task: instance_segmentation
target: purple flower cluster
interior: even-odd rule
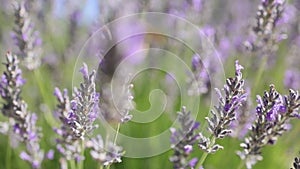
[[[57,108],[55,112],[55,113],[58,117],[62,123],[61,127],[60,129],[56,128],[54,128],[54,130],[57,134],[61,136],[61,138],[57,139],[57,143],[58,143],[56,147],[60,153],[64,155],[64,157],[68,160],[75,159],[79,160],[83,157],[80,156],[82,150],[80,148],[80,144],[78,140],[73,136],[73,132],[72,128],[70,124],[71,120],[71,115],[72,111],[69,98],[68,93],[66,89],[64,90],[63,95],[58,88],[55,88],[54,96],[55,95],[56,96],[59,103],[57,104]]]
[[[195,54],[192,58],[192,66],[193,76],[189,82],[189,87],[188,94],[190,95],[194,95],[198,96],[199,95],[208,93],[210,88],[210,81],[208,73],[204,67],[204,66],[199,55]],[[207,64],[206,65],[207,67]]]
[[[285,74],[284,85],[287,88],[299,89],[300,87],[300,71],[298,70],[294,70],[295,69],[291,70],[287,70]]]
[[[82,73],[84,81],[80,85],[79,89],[75,88],[74,90],[75,92],[72,100],[69,99],[68,92],[66,89],[62,92],[57,88],[55,88],[54,94],[56,97],[58,102],[57,107],[55,114],[60,120],[62,124],[59,129],[55,128],[54,130],[57,134],[61,136],[57,141],[57,148],[60,153],[68,160],[72,160],[74,159],[78,162],[84,159],[83,153],[86,147],[91,149],[90,152],[92,158],[99,162],[103,165],[106,166],[116,162],[121,162],[121,156],[123,155],[122,148],[108,141],[105,147],[101,136],[99,134],[97,137],[93,138],[88,137],[97,126],[98,125],[94,125],[94,121],[98,118],[100,112],[99,103],[99,93],[96,92],[95,77],[95,70],[89,73],[88,68],[86,64],[84,64],[80,71]]]
[[[264,93],[263,97],[257,96],[257,100],[258,104],[256,108],[256,119],[250,130],[250,134],[244,141],[240,146],[245,150],[237,153],[241,158],[241,159],[245,160],[247,168],[251,168],[258,160],[262,160],[261,150],[264,146],[269,144],[271,145],[275,144],[279,136],[281,136],[288,128],[290,118],[299,118],[300,97],[299,92],[291,89],[290,88],[289,95],[281,96],[276,90],[274,85],[270,85],[270,90]]]
[[[208,121],[208,131],[213,135],[212,139],[202,136],[199,145],[200,148],[208,153],[215,153],[218,149],[222,149],[223,147],[215,143],[215,139],[221,139],[229,135],[233,131],[229,127],[232,121],[236,120],[236,113],[238,109],[242,106],[242,103],[246,101],[246,96],[244,88],[243,90],[244,85],[244,81],[242,78],[242,71],[243,67],[236,61],[235,68],[236,66],[235,77],[233,78],[229,78],[227,79],[223,89],[225,94],[223,97],[220,90],[216,89],[219,99],[218,105],[215,108],[215,110],[211,110],[212,117],[208,117],[204,118]]]
[[[276,27],[279,23],[282,18],[282,14],[284,10],[285,0],[261,0],[261,4],[258,7],[256,18],[256,24],[253,28],[253,33],[249,39],[249,40],[245,42],[246,47],[252,51],[258,51],[267,52],[267,51],[271,52],[277,49],[274,42],[277,42],[283,39],[284,35],[280,32],[276,32]]]
[[[233,121],[236,120],[236,112],[242,105],[246,100],[246,96],[244,88],[244,81],[242,78],[242,72],[243,67],[236,60],[235,67],[235,78],[228,78],[224,87],[224,92],[225,96],[222,95],[220,90],[216,89],[219,96],[218,104],[215,108],[215,110],[211,110],[212,116],[211,118],[205,117],[208,122],[208,131],[211,133],[212,137],[206,137],[201,133],[195,133],[200,124],[194,121],[190,116],[190,112],[186,112],[185,106],[179,114],[178,118],[181,125],[181,128],[177,130],[171,127],[171,147],[174,151],[174,155],[170,159],[174,166],[174,168],[200,168],[203,163],[208,153],[214,153],[220,149],[224,148],[220,145],[215,143],[216,139],[221,139],[225,137],[231,133],[233,129],[228,129]],[[197,157],[193,158],[189,161],[187,160],[191,158],[190,156],[193,151],[193,147],[196,142],[198,142],[198,146],[201,150],[205,151],[204,155],[199,162]]]
[[[39,31],[34,31],[34,24],[32,23],[27,10],[25,1],[19,2],[21,3],[16,2],[14,3],[15,11],[15,25],[13,30],[12,37],[16,45],[19,49],[20,53],[18,55],[24,60],[24,64],[28,69],[33,70],[39,67],[40,66],[40,62],[41,48],[40,48],[42,41],[39,35]]]
[[[8,134],[16,143],[23,142],[26,146],[26,150],[21,152],[20,157],[24,160],[30,162],[33,168],[40,168],[42,162],[44,158],[44,153],[39,144],[41,138],[41,134],[40,129],[36,125],[37,118],[36,114],[32,113],[27,110],[27,105],[20,95],[21,93],[21,87],[24,85],[25,81],[22,77],[22,72],[19,68],[19,61],[17,57],[8,52],[6,55],[6,64],[5,62],[6,70],[1,78],[0,87],[0,92],[4,102],[1,110],[4,116],[9,117],[10,121],[1,124],[1,126],[6,126],[5,132],[2,128],[2,133]]]
[[[179,120],[181,126],[180,129],[171,128],[171,147],[174,151],[174,155],[170,157],[170,161],[172,162],[175,169],[183,169],[196,167],[195,166],[198,161],[197,157],[190,160],[188,160],[188,159],[193,150],[193,147],[200,137],[199,133],[194,132],[199,128],[200,124],[200,123],[194,121],[191,117],[191,112],[187,112],[185,107],[183,107],[181,112],[178,112],[178,122]]]
[[[75,88],[75,93],[73,98],[70,102],[67,90],[65,88],[63,95],[58,88],[55,88],[54,94],[57,98],[58,102],[57,108],[55,112],[58,117],[62,123],[61,129],[55,129],[56,133],[62,137],[57,140],[58,144],[57,147],[60,152],[65,155],[68,160],[75,159],[79,162],[83,157],[80,156],[81,151],[83,151],[80,145],[80,141],[84,140],[91,131],[97,127],[93,123],[98,116],[99,110],[98,106],[99,102],[99,95],[96,91],[95,86],[95,71],[89,74],[88,69],[86,64],[79,70],[83,75],[84,82],[80,84],[80,89]]]

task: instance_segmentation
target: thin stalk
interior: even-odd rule
[[[83,158],[84,154],[84,142],[82,139],[81,144],[81,155]],[[79,164],[78,165],[78,169],[83,169],[84,167],[84,160],[80,160]]]
[[[116,131],[117,129],[115,136],[113,144],[116,145],[117,139],[119,133],[120,127],[120,123],[118,123],[117,127]],[[109,165],[104,168],[109,169],[110,169],[110,165]]]
[[[7,144],[6,158],[6,169],[11,169],[11,161],[12,149],[10,145],[10,137],[8,137],[8,144],[7,142],[8,146]]]
[[[245,164],[245,160],[242,160],[237,168],[238,169],[242,169],[243,168]]]
[[[209,153],[205,152],[202,154],[202,155],[195,168],[197,168],[197,169],[201,167],[204,163]],[[212,135],[211,138],[211,142],[209,146],[210,148],[213,144],[214,145],[216,139],[215,136]]]
[[[263,58],[262,62],[260,64],[259,69],[257,73],[257,75],[255,79],[255,81],[253,87],[253,92],[251,93],[255,94],[256,91],[259,83],[262,77],[263,73],[264,70],[269,57],[269,55],[265,55]]]
[[[208,155],[208,153],[206,152],[204,152],[201,157],[201,158],[197,164],[196,168],[200,168],[202,166]]]
[[[120,127],[120,123],[118,123],[117,128],[116,134],[114,140],[114,145],[116,145],[117,138],[119,133]]]
[[[70,165],[71,169],[76,169],[75,161],[74,160],[70,160]]]
[[[103,165],[101,163],[99,169],[103,169]]]

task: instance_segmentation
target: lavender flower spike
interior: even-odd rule
[[[1,109],[3,115],[10,118],[10,122],[7,130],[6,131],[10,136],[26,145],[26,151],[22,151],[20,155],[21,159],[29,162],[34,169],[40,168],[41,163],[44,158],[44,152],[40,148],[39,142],[41,137],[40,129],[36,125],[37,117],[34,113],[30,113],[27,109],[27,105],[24,100],[20,97],[22,84],[24,86],[25,81],[22,77],[22,72],[18,65],[19,61],[16,56],[10,55],[12,54],[8,52],[6,55],[7,63],[5,64],[6,70],[2,76],[2,79],[0,83],[0,90],[1,96],[4,101],[4,103]]]
[[[245,138],[244,143],[241,144],[241,146],[244,150],[238,153],[242,160],[245,160],[247,168],[251,169],[253,165],[255,165],[258,160],[262,160],[261,149],[265,146],[269,144],[271,145],[275,144],[279,136],[281,136],[287,129],[288,123],[291,118],[299,118],[300,97],[299,92],[294,90],[290,89],[289,94],[282,97],[276,90],[274,85],[270,85],[270,90],[264,93],[263,97],[258,96],[257,99],[258,105],[256,109],[257,114],[255,115],[257,116],[254,124],[252,125],[249,137]]]
[[[197,96],[203,94],[207,94],[209,91],[210,85],[210,81],[209,76],[206,69],[205,70],[204,64],[203,64],[199,55],[195,54],[192,58],[192,76],[188,81],[189,88],[188,90],[188,94],[192,96],[193,95]],[[210,65],[209,63],[208,65]]]
[[[246,96],[244,88],[243,90],[244,85],[244,81],[242,78],[242,71],[243,67],[236,61],[235,65],[236,69],[234,78],[229,78],[227,79],[223,89],[225,94],[223,97],[220,90],[216,89],[217,93],[219,96],[219,101],[217,106],[215,106],[215,110],[211,110],[212,117],[205,117],[208,122],[208,130],[213,136],[212,140],[203,136],[201,138],[199,145],[200,148],[208,153],[213,153],[220,149],[224,148],[223,147],[215,143],[215,139],[221,139],[229,135],[233,131],[229,127],[232,121],[236,120],[236,112],[242,105],[242,103],[246,101]]]
[[[61,128],[59,129],[54,129],[57,134],[62,137],[56,141],[58,142],[57,148],[68,160],[75,159],[79,160],[84,158],[80,156],[80,152],[83,151],[81,145],[80,147],[80,142],[85,140],[88,134],[90,134],[97,126],[93,124],[93,123],[98,116],[99,110],[98,104],[99,102],[99,95],[96,91],[95,84],[95,71],[92,71],[89,75],[88,70],[86,63],[80,71],[83,75],[84,80],[80,85],[80,89],[74,88],[75,93],[72,100],[70,101],[67,90],[65,89],[63,95],[57,87],[55,90],[54,95],[57,97],[58,103],[55,113],[58,117],[62,123]]]
[[[253,28],[253,37],[249,38],[249,41],[246,41],[245,44],[247,48],[253,51],[259,51],[259,50],[272,52],[277,49],[276,44],[280,38],[281,37],[285,37],[278,31],[276,31],[276,27],[278,27],[278,24],[282,16],[284,9],[285,0],[261,0],[261,4],[258,7],[258,9],[256,13],[256,24]]]
[[[18,47],[20,52],[19,54],[24,62],[24,64],[28,69],[33,70],[39,67],[41,62],[40,60],[41,50],[40,46],[42,42],[41,38],[39,36],[39,32],[35,31],[34,30],[34,26],[30,19],[29,14],[25,6],[26,6],[24,1],[20,3],[16,2],[14,3],[15,11],[15,25],[13,29],[12,37],[15,42],[16,46]]]
[[[174,151],[174,156],[170,157],[170,161],[172,162],[175,169],[185,169],[189,168],[194,167],[198,160],[197,158],[194,158],[189,161],[188,160],[190,154],[192,153],[193,149],[193,145],[196,143],[200,136],[198,133],[195,133],[195,130],[197,130],[200,124],[192,119],[190,115],[191,112],[187,112],[185,107],[183,107],[181,112],[178,113],[178,118],[182,128],[178,129],[172,128],[170,129],[172,134],[171,137],[171,147]]]
[[[93,123],[98,116],[99,110],[98,103],[99,105],[99,93],[96,92],[95,77],[95,70],[94,70],[89,74],[88,75],[88,70],[86,64],[84,64],[83,71],[81,71],[83,75],[84,81],[84,82],[80,84],[80,88],[79,89],[75,88],[75,97],[71,102],[72,106],[71,109],[73,110],[73,114],[70,115],[71,117],[70,125],[72,126],[73,135],[78,138],[83,139],[84,139],[85,135],[91,132],[97,126],[93,125]]]

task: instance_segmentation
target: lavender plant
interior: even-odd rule
[[[300,97],[299,92],[291,89],[290,88],[289,95],[281,96],[276,90],[274,85],[270,85],[269,91],[265,91],[263,97],[257,96],[257,100],[258,104],[256,110],[256,119],[250,130],[250,134],[244,141],[240,146],[245,150],[237,152],[238,154],[245,164],[248,169],[251,169],[258,161],[263,159],[261,154],[261,150],[264,146],[269,145],[274,145],[279,137],[287,130],[287,126],[291,118],[299,118]],[[243,163],[240,164],[243,166]]]
[[[85,158],[81,154],[84,150],[84,141],[88,134],[91,134],[92,130],[96,128],[97,126],[93,124],[98,115],[99,111],[98,105],[99,99],[99,95],[96,91],[95,86],[95,70],[90,75],[86,64],[79,70],[83,75],[84,82],[80,84],[80,89],[74,88],[75,93],[72,100],[70,101],[66,88],[62,94],[58,88],[56,88],[54,94],[57,98],[58,102],[57,108],[55,112],[59,118],[62,124],[60,129],[54,129],[57,134],[61,136],[61,138],[56,140],[58,141],[57,148],[59,152],[63,154],[67,160],[76,159],[77,163]]]
[[[24,64],[29,70],[33,70],[39,67],[40,65],[41,45],[42,41],[40,37],[39,36],[39,32],[34,30],[34,25],[29,16],[29,14],[26,7],[26,3],[27,2],[24,1],[20,2],[16,2],[14,3],[15,13],[15,25],[13,29],[12,37],[16,45],[19,49],[20,54],[18,54],[24,62]]]
[[[278,24],[282,16],[284,9],[285,0],[261,0],[261,2],[259,6],[258,7],[255,26],[252,29],[252,34],[248,41],[245,42],[246,47],[250,50],[253,51],[262,51],[263,55],[267,55],[276,50],[277,50],[276,42],[284,38],[284,34],[280,32],[277,32],[276,27]]]
[[[198,55],[194,55],[192,58],[192,65],[193,77],[190,79],[188,84],[189,86],[188,94],[190,95],[194,95],[199,96],[199,95],[208,93],[210,88],[210,80],[208,74],[204,68],[204,66],[199,56]]]
[[[236,61],[235,65],[236,69],[234,78],[228,78],[224,87],[225,96],[222,96],[220,89],[216,89],[217,93],[219,96],[219,104],[215,108],[215,110],[211,110],[212,116],[211,118],[207,117],[205,118],[208,122],[208,130],[211,134],[211,137],[205,137],[202,133],[194,134],[194,130],[198,129],[199,123],[195,123],[193,126],[194,121],[190,119],[189,114],[191,114],[186,112],[184,107],[182,111],[179,115],[179,119],[183,128],[177,133],[175,129],[171,129],[172,135],[171,139],[172,147],[174,150],[174,156],[171,157],[171,161],[173,162],[175,168],[185,168],[191,166],[197,168],[201,167],[206,158],[209,153],[214,153],[220,149],[224,148],[220,145],[215,143],[216,139],[221,139],[229,135],[232,131],[229,127],[232,122],[236,119],[236,112],[242,105],[246,98],[245,90],[243,89],[244,85],[244,81],[242,78],[242,71],[243,67]],[[193,145],[197,139],[199,148],[203,150],[204,152],[199,162],[197,158],[193,159],[189,164],[186,159],[188,157],[192,150]]]
[[[219,99],[218,105],[215,108],[215,110],[211,110],[212,117],[208,117],[204,118],[208,121],[208,130],[212,135],[212,139],[204,137],[203,136],[198,146],[203,150],[208,153],[214,153],[218,150],[223,148],[223,147],[215,143],[215,139],[221,139],[227,136],[232,132],[229,126],[236,118],[236,111],[240,108],[242,104],[246,99],[245,89],[243,89],[244,85],[244,81],[242,78],[242,71],[243,67],[236,61],[235,67],[236,65],[235,77],[227,79],[223,89],[225,93],[223,97],[220,90],[216,89]]]
[[[6,134],[7,134],[18,143],[20,142],[26,145],[26,150],[20,153],[20,158],[24,160],[29,162],[32,166],[32,168],[40,168],[42,162],[44,158],[44,151],[40,147],[39,143],[42,136],[40,128],[36,126],[37,117],[36,114],[32,113],[27,110],[27,106],[26,102],[22,99],[20,95],[22,90],[22,86],[25,84],[25,80],[22,77],[22,72],[19,66],[19,61],[17,57],[9,52],[6,55],[6,64],[5,62],[6,70],[2,76],[0,86],[0,90],[1,96],[5,102],[1,108],[3,115],[9,118],[9,122],[2,123],[2,127],[5,123],[6,131],[1,130]]]
[[[77,162],[79,168],[82,168],[80,161],[84,160],[83,153],[86,147],[91,149],[90,153],[93,158],[100,163],[105,166],[109,165],[115,162],[121,162],[122,149],[114,143],[108,142],[106,147],[103,142],[102,138],[99,134],[96,138],[89,138],[93,130],[99,126],[93,124],[100,114],[99,103],[99,93],[96,92],[95,77],[95,71],[93,71],[89,74],[87,65],[85,63],[80,70],[81,74],[82,73],[84,81],[80,85],[80,89],[74,88],[75,93],[72,100],[70,101],[66,88],[63,93],[56,87],[54,94],[57,97],[58,103],[55,113],[59,118],[62,124],[60,129],[54,129],[57,134],[61,136],[61,138],[57,139],[57,148],[60,153],[69,161],[72,168],[74,168],[74,164],[71,162],[74,158]]]
[[[180,129],[171,128],[170,130],[172,134],[171,137],[171,148],[173,149],[174,153],[172,157],[170,157],[170,160],[173,164],[174,168],[179,169],[193,168],[196,164],[198,160],[197,158],[193,158],[190,160],[188,159],[193,150],[193,147],[198,140],[201,134],[194,132],[199,128],[200,124],[200,123],[193,120],[191,116],[191,112],[187,112],[185,107],[182,107],[182,111],[178,113],[178,122],[179,120],[181,126]]]

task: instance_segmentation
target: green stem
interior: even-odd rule
[[[114,140],[113,144],[114,142],[114,145],[116,145],[117,139],[120,129],[120,123],[118,123],[115,136]],[[110,169],[110,165],[109,165],[104,168],[109,169]]]
[[[204,163],[209,153],[205,152],[204,152],[201,157],[201,158],[198,162],[195,168],[197,169],[201,167]],[[213,136],[211,136],[211,142],[209,146],[208,145],[209,149],[212,145],[214,145],[216,138]]]
[[[103,169],[103,165],[101,163],[99,169]]]
[[[34,69],[34,75],[38,85],[40,93],[42,97],[44,103],[46,103],[48,97],[47,94],[48,91],[46,91],[42,80],[43,78],[39,70],[40,69],[36,69],[35,71]],[[54,127],[54,126],[58,126],[58,124],[52,115],[53,114],[49,111],[48,111],[44,113],[45,117],[44,119],[45,119],[49,126]]]
[[[255,79],[255,82],[253,88],[253,92],[251,93],[255,94],[256,91],[259,83],[262,77],[263,73],[264,70],[269,57],[269,55],[265,55],[263,58],[263,59],[259,67],[259,69],[257,73],[257,75]]]
[[[76,169],[75,161],[74,160],[70,160],[70,165],[71,169]]]
[[[114,140],[114,146],[116,143],[119,132],[120,128],[120,123],[118,123],[117,128],[116,134]]]
[[[238,169],[242,169],[243,168],[245,164],[245,160],[242,160],[237,168]]]
[[[202,166],[208,155],[208,153],[206,152],[204,152],[201,157],[201,158],[198,163],[197,162],[196,168],[200,168]]]
[[[81,144],[81,155],[83,158],[84,154],[84,142],[82,139]],[[78,165],[78,169],[83,169],[84,165],[84,160],[81,160]]]
[[[11,169],[11,160],[12,150],[10,144],[10,137],[8,137],[8,142],[6,156],[6,169]]]

